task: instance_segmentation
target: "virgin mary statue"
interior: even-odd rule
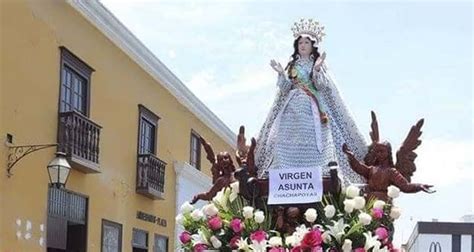
[[[269,169],[309,168],[322,169],[322,175],[329,175],[328,163],[335,161],[339,166],[339,172],[345,184],[354,183],[364,183],[363,179],[351,169],[342,150],[342,146],[345,142],[355,154],[358,159],[362,159],[367,151],[367,146],[363,137],[360,133],[349,111],[342,100],[333,77],[324,61],[327,55],[318,53],[318,47],[324,35],[324,28],[317,22],[301,19],[292,29],[295,40],[293,44],[294,51],[287,66],[284,68],[272,59],[271,66],[278,74],[278,92],[270,111],[260,131],[257,142],[255,157],[259,178],[267,178]]]

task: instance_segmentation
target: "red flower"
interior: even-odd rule
[[[353,251],[356,252],[365,252],[367,251],[363,248],[357,248]]]
[[[196,244],[193,249],[194,252],[201,252],[208,249],[208,246],[206,244],[198,243],[200,244]]]
[[[373,209],[372,210],[372,215],[374,218],[375,219],[381,219],[383,216],[383,210],[381,209],[375,208]]]
[[[230,243],[230,247],[233,249],[237,249],[238,248],[237,243],[240,239],[241,237],[237,235],[233,237],[232,237],[229,243]]]
[[[259,244],[260,242],[265,240],[267,235],[265,231],[261,230],[259,230],[255,232],[250,235],[250,239],[253,241],[257,241]]]
[[[379,240],[383,240],[382,241],[386,239],[387,237],[388,239],[388,230],[386,228],[382,227],[378,227],[375,231],[375,233]]]
[[[236,218],[234,219],[230,222],[230,226],[235,233],[237,233],[241,232],[244,227],[242,221],[240,219]]]
[[[304,248],[315,248],[322,244],[322,238],[321,233],[317,228],[316,230],[312,230],[305,234],[301,243],[301,246]]]
[[[186,244],[191,241],[191,234],[189,232],[185,231],[183,232],[179,235],[179,237],[180,241],[184,244]]]
[[[208,225],[210,229],[214,231],[218,230],[222,228],[222,219],[221,221],[220,217],[216,216],[208,220]]]

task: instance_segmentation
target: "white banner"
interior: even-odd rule
[[[312,203],[321,201],[323,192],[321,169],[319,168],[295,168],[291,169],[269,169],[269,193],[268,204],[289,204]]]

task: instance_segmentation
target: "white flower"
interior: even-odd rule
[[[217,215],[218,211],[217,207],[212,203],[209,203],[211,204],[206,205],[203,207],[203,211],[206,215],[207,216],[213,216]]]
[[[259,224],[262,223],[263,223],[263,222],[265,218],[263,211],[258,210],[258,211],[255,212],[254,217],[255,222]]]
[[[202,230],[198,230],[198,233],[191,236],[192,240],[192,243],[195,244],[204,243],[202,244],[210,245],[205,234]]]
[[[199,209],[195,209],[191,214],[191,216],[194,221],[198,221],[202,219],[204,216],[203,212]]]
[[[282,238],[277,236],[273,236],[275,237],[271,237],[268,242],[270,246],[274,247],[281,246],[282,246],[283,242],[282,244]]]
[[[264,241],[258,242],[254,240],[250,246],[249,246],[252,251],[259,252],[264,252],[268,251],[265,249],[268,247],[266,238]]]
[[[345,239],[342,247],[343,251],[344,252],[351,252],[352,250],[352,241],[349,239]]]
[[[237,197],[239,193],[239,181],[237,181],[231,184],[230,183],[231,190],[231,194],[230,192],[229,198],[230,202],[233,202]]]
[[[322,238],[324,243],[329,244],[332,240],[332,238],[330,234],[330,231],[326,231],[322,233]]]
[[[336,222],[337,221],[331,221],[335,224],[333,225],[328,225],[329,230],[329,234],[336,238],[337,242],[341,242],[341,237],[345,234],[344,229],[349,226],[348,224],[344,224],[344,220],[345,219],[341,218]]]
[[[398,207],[394,206],[391,208],[390,217],[394,219],[398,219],[400,217],[401,213],[401,209]]]
[[[285,243],[286,245],[295,246],[297,243],[295,237],[296,236],[291,235],[293,236],[289,236],[285,237]]]
[[[193,209],[194,211],[194,206],[192,205],[187,201],[185,202],[181,205],[180,209],[182,213],[190,213]]]
[[[242,212],[243,210],[243,214],[244,218],[249,219],[253,217],[253,214],[254,208],[249,206],[244,206]]]
[[[304,237],[309,231],[310,229],[303,224],[295,228],[295,230],[292,236],[294,236],[296,244],[300,244]]]
[[[361,210],[360,209],[364,208],[366,202],[364,197],[358,196],[354,198],[355,206],[354,204],[355,209]]]
[[[364,225],[369,225],[372,219],[370,215],[366,213],[362,213],[358,215],[359,221],[361,223]]]
[[[220,190],[213,199],[213,203],[214,202],[221,206],[224,210],[228,210],[227,202],[227,198],[224,189]]]
[[[373,208],[375,208],[383,210],[384,205],[385,207],[385,202],[381,200],[376,200],[373,205]]]
[[[364,248],[367,252],[370,248],[374,247],[379,248],[381,244],[380,243],[377,236],[372,236],[370,232],[366,232],[368,233],[364,233],[366,240]]]
[[[398,197],[400,193],[400,189],[398,187],[391,185],[387,188],[387,194],[389,197],[393,199]]]
[[[184,221],[184,216],[182,214],[178,214],[175,219],[176,221],[179,225],[183,225]]]
[[[305,219],[309,222],[312,223],[316,220],[318,215],[317,216],[317,212],[314,208],[311,208],[307,209],[304,215],[305,215]]]
[[[243,239],[244,238],[240,238],[237,242],[236,245],[238,246],[238,250],[241,251],[250,251],[250,250],[249,246],[247,242],[247,238]]]
[[[213,247],[214,248],[218,249],[219,248],[222,246],[222,242],[215,236],[212,236],[210,239],[210,241]]]
[[[346,196],[349,198],[353,198],[357,196],[359,196],[360,189],[358,187],[351,185],[352,186],[348,186],[346,190]]]
[[[325,214],[325,216],[328,218],[332,218],[335,214],[336,210],[334,206],[332,205],[328,205],[324,208]]]
[[[355,203],[353,199],[347,199],[343,201],[344,205],[344,210],[348,213],[352,213],[353,209],[354,211]]]

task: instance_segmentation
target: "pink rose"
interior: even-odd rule
[[[367,251],[363,248],[357,248],[353,251],[356,252],[365,252]]]
[[[378,227],[375,231],[375,235],[377,236],[379,240],[386,240],[384,239],[388,238],[388,230],[386,228],[382,227]]]
[[[257,241],[259,243],[265,240],[266,240],[266,236],[267,236],[266,232],[262,230],[259,230],[255,232],[250,235],[250,239],[253,241]]]
[[[241,237],[239,235],[235,235],[237,236],[232,237],[229,243],[230,243],[230,247],[233,249],[237,249],[238,247],[237,243],[240,239]]]
[[[208,225],[210,229],[214,231],[218,230],[222,228],[222,219],[221,221],[220,217],[216,216],[208,220]]]
[[[190,242],[191,240],[191,234],[189,232],[185,231],[183,231],[179,236],[180,241],[184,244],[186,244]]]
[[[244,228],[243,224],[241,220],[237,218],[233,219],[230,223],[230,226],[235,233],[240,233],[243,229]]]
[[[321,233],[317,228],[316,230],[312,230],[305,234],[302,241],[301,242],[301,246],[304,248],[315,248],[322,244],[322,238]]]
[[[372,216],[376,219],[381,219],[383,216],[383,210],[378,208],[374,208],[373,210],[372,208]]]
[[[195,244],[194,248],[193,249],[194,252],[201,252],[208,249],[208,246],[206,244],[198,243],[200,244]]]

